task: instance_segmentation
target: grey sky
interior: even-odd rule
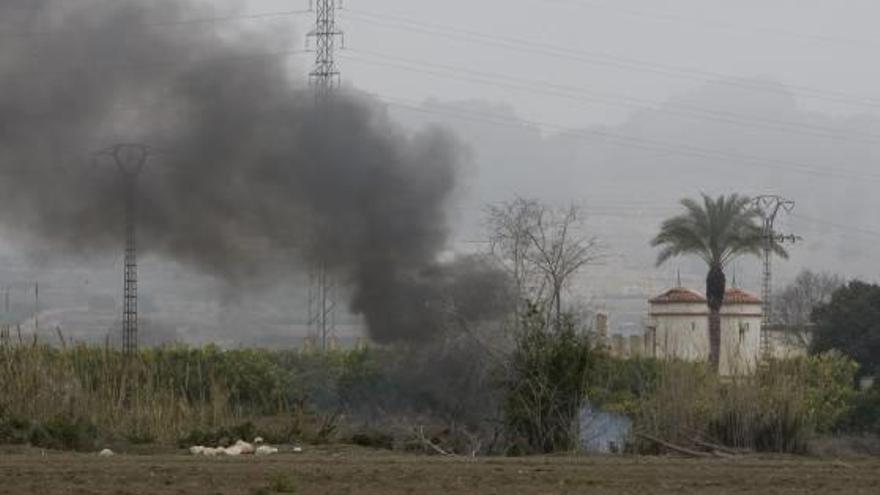
[[[605,266],[590,268],[580,287],[592,303],[619,313],[630,311],[629,325],[643,313],[645,296],[671,284],[680,268],[688,285],[700,286],[703,268],[687,259],[653,271],[654,251],[647,245],[662,218],[676,212],[676,200],[700,193],[780,193],[798,200],[797,215],[781,225],[806,237],[777,272],[781,284],[804,266],[874,281],[880,279],[880,256],[874,247],[880,238],[880,201],[873,193],[880,178],[880,73],[873,62],[880,40],[875,26],[880,4],[874,1],[786,0],[346,0],[338,21],[346,36],[346,49],[338,55],[344,83],[388,100],[393,117],[411,129],[436,120],[455,131],[474,153],[453,206],[457,250],[473,249],[472,241],[481,239],[482,206],[521,194],[559,203],[574,201],[587,206],[590,226],[613,254]],[[278,49],[301,50],[314,15],[285,13],[307,9],[309,0],[203,0],[215,5],[216,17],[236,17],[220,23],[230,28],[295,31],[294,45]],[[178,268],[164,270],[149,259],[143,270],[144,288],[178,286]],[[759,263],[752,259],[739,262],[735,268],[740,286],[756,291]],[[311,53],[291,54],[292,68],[305,76],[311,64]],[[117,284],[118,260],[107,260],[105,280]],[[294,286],[275,295],[280,302],[302,297]],[[21,280],[47,277],[41,271],[13,276]],[[614,307],[614,298],[631,297],[627,307]],[[182,30],[212,28],[207,24],[184,24]],[[170,293],[158,305],[167,310],[174,295]],[[594,135],[607,132],[614,136],[611,143]],[[193,294],[215,299],[214,294],[194,289]],[[59,7],[75,5],[74,0],[56,0]],[[515,116],[538,126],[517,125]],[[688,147],[699,149],[698,157],[684,152]]]
[[[874,21],[880,16],[880,3],[864,0],[831,1],[823,0],[612,0],[443,0],[348,0],[340,17],[350,50],[340,59],[345,81],[361,88],[397,98],[418,100],[433,96],[443,99],[478,98],[510,102],[524,118],[569,126],[616,123],[625,117],[632,109],[603,104],[577,105],[551,95],[513,90],[389,67],[376,54],[537,81],[546,81],[636,97],[659,103],[671,96],[697,86],[713,74],[746,77],[765,77],[787,84],[854,96],[880,99],[880,73],[870,61],[880,44]],[[551,57],[527,50],[506,49],[447,30],[433,29],[426,25],[483,33],[488,38],[505,38],[556,46],[580,53],[575,57]],[[804,107],[842,115],[864,112],[865,108],[803,97],[797,102]],[[274,12],[307,6],[307,0],[247,0],[251,12]],[[597,63],[604,54],[612,64]],[[677,69],[692,69],[706,75],[683,72]]]

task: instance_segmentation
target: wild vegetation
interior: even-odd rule
[[[522,454],[573,451],[579,447],[579,414],[588,399],[593,406],[632,417],[634,434],[629,450],[655,453],[656,445],[638,439],[645,434],[687,446],[702,441],[738,448],[774,452],[804,452],[813,437],[832,433],[878,431],[876,392],[857,392],[853,384],[858,365],[837,353],[770,363],[749,377],[722,380],[704,363],[663,362],[647,359],[621,360],[610,357],[575,318],[567,317],[563,326],[546,330],[544,315],[535,309],[524,322],[507,361],[490,360],[473,342],[423,349],[383,348],[320,352],[170,348],[144,349],[133,360],[112,349],[78,346],[65,348],[37,343],[0,345],[0,443],[27,443],[49,448],[91,450],[105,444],[143,444],[185,445],[232,442],[241,437],[262,436],[272,442],[351,443],[378,448],[466,454]]]
[[[687,447],[713,445],[728,449],[794,453],[807,451],[811,441],[822,435],[880,433],[877,390],[857,391],[856,378],[874,371],[876,287],[854,282],[809,304],[819,329],[811,357],[766,362],[748,376],[720,378],[714,361],[702,363],[613,358],[583,316],[564,310],[563,297],[577,271],[602,258],[598,242],[584,231],[575,208],[556,210],[522,199],[490,210],[493,258],[469,258],[468,273],[503,273],[490,279],[506,288],[498,291],[452,288],[436,309],[431,339],[347,350],[311,351],[171,347],[146,348],[131,357],[111,348],[69,344],[63,337],[53,344],[0,335],[0,443],[26,443],[51,448],[86,450],[109,444],[220,444],[258,435],[271,442],[350,443],[375,448],[458,455],[537,454],[577,451],[582,445],[583,414],[587,409],[625,415],[632,426],[625,450],[656,453],[661,442]],[[686,213],[665,223],[654,243],[663,248],[660,261],[679,254],[696,254],[710,265],[707,288],[723,293],[724,277],[715,273],[736,255],[757,252],[757,232],[745,198],[733,196],[684,202]],[[492,318],[471,306],[493,304]],[[796,308],[802,325],[806,308]]]

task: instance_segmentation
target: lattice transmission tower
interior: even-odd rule
[[[310,3],[310,7],[316,14],[316,23],[314,29],[307,34],[308,40],[313,40],[315,47],[315,63],[310,75],[310,81],[321,97],[339,86],[340,80],[340,72],[337,65],[335,56],[337,48],[337,41],[344,43],[344,34],[336,25],[336,11],[341,8],[341,0],[316,0]]]
[[[316,14],[316,23],[314,29],[308,33],[308,40],[313,40],[316,54],[314,66],[310,74],[310,81],[315,91],[320,105],[325,105],[330,93],[340,85],[340,74],[335,57],[338,43],[344,43],[344,33],[336,26],[336,12],[341,6],[340,0],[317,0],[309,4]],[[308,320],[309,334],[318,338],[321,349],[327,350],[328,340],[335,333],[336,319],[336,296],[337,286],[325,263],[322,261],[310,269],[309,308],[309,316]]]
[[[798,236],[791,234],[781,234],[775,231],[775,223],[780,213],[791,213],[795,207],[795,202],[776,195],[762,195],[753,199],[754,207],[762,217],[762,237],[764,241],[763,254],[762,309],[763,316],[761,338],[761,347],[764,357],[769,357],[771,350],[770,334],[774,325],[773,312],[773,289],[772,262],[775,244],[794,243],[802,239]]]
[[[122,188],[124,206],[125,236],[123,282],[122,347],[124,353],[130,356],[136,354],[138,349],[138,286],[136,222],[137,212],[137,185],[139,177],[152,153],[150,147],[142,144],[120,144],[98,153],[112,158],[122,178]]]

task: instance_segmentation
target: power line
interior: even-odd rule
[[[443,25],[433,24],[388,14],[379,14],[356,9],[347,9],[347,16],[364,22],[394,29],[402,29],[418,33],[493,46],[518,52],[527,51],[553,57],[576,61],[589,65],[612,67],[623,70],[651,73],[671,77],[713,82],[717,84],[735,87],[748,90],[787,95],[794,93],[801,97],[860,106],[868,106],[880,108],[880,99],[868,97],[851,95],[843,92],[819,89],[800,85],[787,84],[782,87],[776,87],[722,73],[629,58],[601,52],[580,50],[509,37],[494,36]]]
[[[530,127],[557,131],[559,135],[591,141],[598,140],[612,145],[698,158],[704,158],[735,162],[742,166],[777,169],[810,176],[857,180],[880,181],[880,176],[861,174],[853,172],[826,170],[787,160],[766,158],[729,151],[718,150],[683,144],[673,144],[617,134],[601,130],[579,131],[562,126],[539,121],[520,119],[514,123],[503,117],[472,111],[430,108],[424,108],[420,103],[376,93],[368,93],[387,104],[423,113],[437,114],[514,128]]]
[[[869,236],[880,237],[880,231],[874,230],[842,224],[828,220],[808,216],[798,213],[792,213],[791,216],[798,219],[815,224],[824,225],[835,229]]]
[[[699,28],[715,31],[719,29],[748,34],[762,34],[801,40],[841,45],[856,46],[872,49],[877,47],[879,43],[869,40],[852,39],[821,34],[797,32],[777,27],[745,27],[737,24],[714,19],[692,17],[668,10],[660,10],[655,7],[634,9],[623,5],[616,1],[606,2],[600,2],[585,0],[533,0],[537,3],[545,3],[573,5],[582,8],[603,10],[621,13],[625,15],[669,22],[674,22],[692,25]]]
[[[590,138],[600,137],[608,141],[618,141],[616,144],[655,151],[670,152],[675,152],[689,156],[695,156],[711,158],[721,158],[731,160],[741,160],[745,162],[756,162],[764,164],[775,164],[777,168],[783,168],[801,173],[814,175],[844,178],[878,180],[879,176],[869,176],[852,172],[841,171],[833,172],[806,167],[801,164],[784,160],[764,159],[757,157],[727,152],[719,152],[709,149],[683,145],[679,145],[657,142],[599,131],[587,132]],[[259,54],[251,54],[227,58],[207,59],[208,60],[229,60],[235,63],[243,62],[253,58],[273,57],[283,54],[306,53],[298,50]],[[525,125],[529,125],[560,130],[567,135],[580,135],[584,137],[585,132],[569,131],[565,127],[546,123],[524,121]],[[503,125],[510,125],[507,121],[495,119],[492,123]],[[419,111],[425,111],[423,107],[403,104]],[[142,67],[146,64],[128,64],[137,67]],[[179,62],[172,62],[168,65],[177,65]],[[484,115],[477,118],[486,121]],[[519,128],[524,124],[514,124]],[[131,108],[139,108],[132,104]]]
[[[374,62],[395,68],[437,76],[457,79],[491,86],[523,91],[549,96],[584,102],[595,102],[623,107],[644,109],[649,108],[657,112],[685,116],[698,119],[711,120],[742,126],[758,126],[769,129],[795,134],[836,139],[855,140],[867,143],[880,144],[880,135],[855,131],[846,133],[834,128],[762,117],[755,117],[728,111],[708,109],[694,105],[671,102],[656,102],[629,96],[591,90],[580,87],[567,86],[547,81],[528,80],[507,75],[421,61],[392,56],[377,52],[359,49],[352,49],[347,52],[362,54],[383,60]],[[373,62],[345,53],[344,57],[368,63]],[[420,69],[419,65],[447,72]]]
[[[574,130],[562,125],[533,120],[519,119],[512,121],[505,117],[479,112],[437,108],[425,108],[422,102],[415,102],[376,93],[365,93],[373,96],[391,106],[403,108],[422,113],[436,114],[516,129],[533,128],[553,131],[562,136],[593,142],[597,140],[613,145],[667,154],[671,153],[683,156],[733,161],[745,166],[777,169],[812,176],[861,181],[879,181],[880,176],[862,174],[857,172],[841,170],[825,170],[794,161],[768,158],[689,145],[662,142],[629,136],[598,130],[584,131]],[[148,108],[143,105],[124,105],[125,109]],[[51,117],[51,112],[44,115]],[[29,169],[21,171],[30,173]]]

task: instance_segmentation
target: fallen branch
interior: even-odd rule
[[[713,454],[694,450],[676,445],[650,435],[642,433],[636,433],[637,437],[650,441],[667,449],[681,454],[699,458],[705,458],[712,457]]]
[[[740,452],[737,452],[732,449],[696,438],[692,438],[691,441],[696,445],[709,450],[713,452],[717,452],[721,454],[725,454],[728,456],[736,456],[740,454]]]
[[[421,425],[415,429],[416,435],[420,442],[425,446],[429,448],[439,454],[445,456],[455,456],[455,454],[446,451],[432,441],[425,437],[424,433],[424,429]]]

